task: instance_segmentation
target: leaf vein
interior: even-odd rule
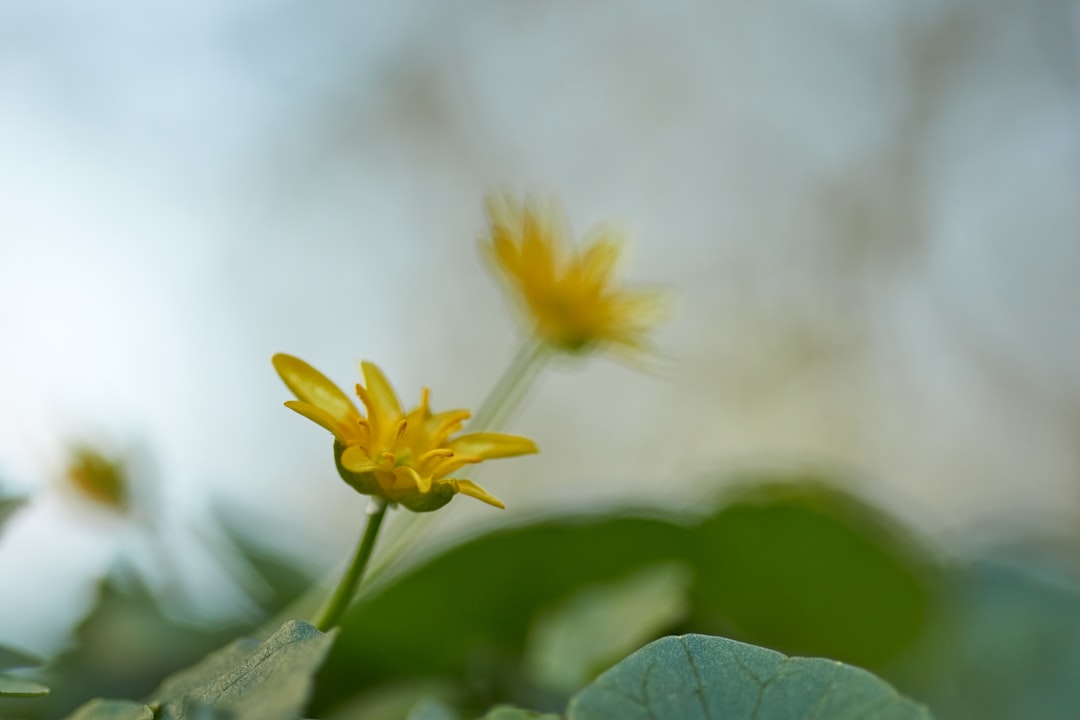
[[[228,680],[225,684],[209,688],[195,697],[190,696],[182,703],[179,718],[187,717],[186,709],[191,705],[192,700],[206,700],[213,704],[227,694],[228,691],[257,670],[274,655],[302,641],[302,638],[297,638],[280,645],[269,647],[264,645],[256,649],[261,651],[254,657],[249,657],[247,661],[233,671],[232,675],[223,677],[223,681]]]
[[[712,720],[712,716],[708,705],[705,699],[705,691],[704,682],[700,672],[700,669],[694,656],[691,652],[687,644],[685,636],[680,636],[678,639],[693,673],[695,680],[695,687],[694,691],[703,712],[703,716],[708,720]]]

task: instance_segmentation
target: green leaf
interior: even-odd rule
[[[826,657],[879,670],[914,644],[928,624],[932,602],[931,584],[936,573],[933,558],[914,537],[883,513],[809,478],[800,483],[775,483],[747,488],[734,494],[725,506],[695,529],[693,545],[699,581],[693,590],[694,613],[686,630],[728,637],[793,654]]]
[[[554,714],[546,714],[505,705],[491,709],[481,720],[561,720],[561,716]]]
[[[352,698],[347,702],[334,708],[330,713],[316,715],[322,720],[398,720],[409,717],[410,713],[432,704],[455,708],[459,705],[463,692],[459,685],[444,680],[422,679],[412,679],[404,682],[383,684]]]
[[[241,639],[212,654],[195,666],[169,677],[153,695],[151,705],[160,708],[155,717],[159,720],[179,720],[192,717],[191,710],[200,706],[213,708],[212,716],[224,715],[233,720],[294,720],[301,715],[307,704],[313,685],[313,678],[334,640],[335,633],[322,634],[307,622],[293,620],[287,622],[272,636],[262,643],[252,639]]]
[[[681,563],[667,563],[643,569],[615,583],[587,586],[557,607],[541,615],[531,629],[525,653],[526,669],[531,679],[540,687],[570,694],[590,682],[602,671],[686,617],[688,610],[687,592],[691,579],[691,571]]]
[[[16,698],[35,697],[45,695],[49,693],[49,688],[38,683],[18,677],[8,675],[0,674],[0,697],[11,697]]]
[[[928,703],[940,716],[958,720],[1073,720],[1080,717],[1080,577],[1072,560],[1078,549],[1072,544],[1049,551],[1041,547],[1034,552],[995,547],[992,560],[980,560],[958,570],[943,589],[941,609],[924,641],[896,670],[896,681]]]
[[[10,648],[0,645],[0,671],[17,668],[29,667],[33,667],[43,664],[40,659],[27,654],[21,651]]]
[[[15,698],[38,697],[46,695],[50,692],[49,688],[36,682],[20,677],[5,674],[0,672],[0,698]],[[40,660],[23,652],[2,646],[0,646],[0,671],[35,666],[42,664]]]
[[[124,700],[107,700],[98,698],[90,701],[77,710],[74,714],[68,716],[66,720],[154,720],[154,714],[151,708],[141,703]]]
[[[605,516],[583,516],[554,519],[489,533],[447,550],[355,604],[343,622],[342,635],[320,673],[312,711],[319,715],[380,683],[420,677],[453,677],[462,687],[483,687],[468,700],[483,706],[500,701],[540,707],[559,706],[567,699],[563,692],[545,692],[532,685],[522,656],[534,652],[536,621],[573,604],[573,597],[591,587],[615,586],[645,568],[671,562],[685,564],[692,572],[689,615],[680,626],[653,628],[665,632],[695,632],[727,636],[793,654],[832,657],[880,671],[912,645],[925,629],[932,597],[930,587],[937,573],[934,556],[885,514],[809,478],[796,476],[734,493],[713,515],[678,514],[643,516],[628,510]]]
[[[99,583],[97,603],[78,628],[73,646],[49,666],[49,676],[53,690],[38,717],[55,718],[64,716],[95,697],[126,698],[144,698],[160,684],[163,678],[202,659],[208,653],[249,632],[251,624],[205,627],[182,622],[170,617],[152,592],[133,576],[121,587],[113,576]]]
[[[928,710],[898,695],[890,685],[863,670],[831,660],[787,657],[777,652],[722,638],[699,635],[661,638],[631,655],[573,698],[568,711],[568,720],[667,720],[693,720],[697,718],[720,718],[734,720],[930,720]]]
[[[467,667],[490,683],[499,683],[518,668],[524,650],[527,632],[539,608],[554,605],[588,584],[614,582],[639,569],[686,555],[687,527],[664,519],[633,517],[580,517],[540,522],[534,525],[494,532],[452,548],[400,578],[382,592],[362,599],[347,613],[341,635],[319,677],[318,692],[311,712],[324,716],[329,708],[362,690],[392,679],[460,674]]]

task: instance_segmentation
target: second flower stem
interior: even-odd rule
[[[467,432],[482,432],[502,425],[508,416],[520,402],[542,368],[548,356],[548,348],[544,343],[534,338],[530,338],[523,343],[504,372],[469,422],[467,428]]]
[[[383,500],[372,500],[374,507],[369,513],[362,540],[347,570],[333,593],[312,621],[318,630],[325,632],[338,625],[343,615],[355,594],[372,553],[379,530],[389,505]]]

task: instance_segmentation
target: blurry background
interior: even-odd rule
[[[1072,0],[952,0],[948,2],[590,3],[411,2],[320,7],[283,1],[147,5],[131,2],[14,2],[0,6],[0,487],[32,498],[0,537],[0,642],[49,656],[71,643],[70,631],[93,601],[93,585],[121,552],[154,583],[181,582],[190,600],[180,612],[223,621],[253,611],[235,585],[218,519],[225,516],[318,576],[339,562],[357,537],[364,503],[333,474],[326,433],[281,407],[289,395],[269,365],[274,351],[296,353],[348,388],[360,357],[380,363],[407,403],[429,384],[436,408],[476,407],[517,345],[517,328],[477,252],[484,192],[502,186],[559,193],[578,232],[613,221],[631,236],[630,280],[669,286],[677,311],[654,337],[661,354],[648,374],[603,358],[550,371],[511,429],[536,439],[542,455],[484,471],[483,484],[510,506],[504,514],[460,499],[440,517],[443,534],[468,525],[493,525],[552,510],[650,503],[682,509],[716,494],[725,477],[753,467],[822,469],[941,541],[955,544],[1037,528],[1049,534],[1074,531],[1080,498],[1080,4]],[[139,542],[147,524],[90,511],[64,490],[65,449],[76,440],[131,459],[132,482],[153,488],[147,512],[168,562]]]

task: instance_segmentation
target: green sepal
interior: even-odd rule
[[[416,513],[429,512],[440,509],[449,503],[456,493],[448,483],[435,483],[428,493],[415,492],[394,501]]]
[[[343,466],[341,459],[346,446],[336,439],[333,445],[335,464],[340,477],[350,486],[361,494],[377,497],[389,501],[385,496],[374,474],[370,473],[355,473],[350,471]]]

